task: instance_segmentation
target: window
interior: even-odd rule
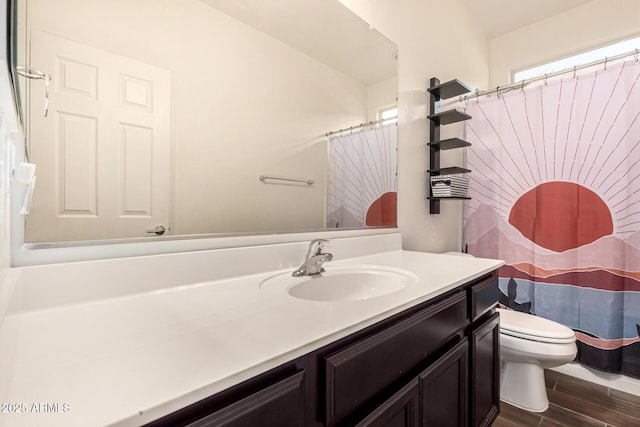
[[[396,123],[398,119],[398,108],[397,106],[386,109],[382,110],[381,109],[379,116],[380,120],[382,120],[381,125],[391,124],[392,123]]]
[[[569,57],[531,68],[515,72],[513,76],[513,81],[517,82],[539,76],[574,67],[617,55],[633,51],[640,48],[640,37],[624,41]]]

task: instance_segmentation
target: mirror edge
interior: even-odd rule
[[[88,261],[169,254],[175,253],[213,250],[309,241],[317,238],[334,239],[365,236],[393,234],[399,232],[398,228],[377,228],[323,231],[306,231],[297,233],[252,235],[242,236],[212,237],[216,235],[200,236],[194,236],[190,238],[179,237],[171,240],[159,241],[155,240],[132,242],[109,241],[109,244],[87,242],[83,246],[73,245],[36,245],[24,243],[24,234],[20,234],[20,229],[24,230],[24,221],[12,221],[12,254],[11,259],[13,267],[18,267],[71,262]],[[16,204],[12,199],[12,216],[17,214]]]

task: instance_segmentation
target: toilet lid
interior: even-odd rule
[[[573,330],[556,322],[536,316],[511,310],[497,309],[500,314],[500,332],[512,336],[534,341],[554,343],[570,343],[575,341],[575,334]]]

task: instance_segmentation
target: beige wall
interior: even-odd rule
[[[640,0],[595,0],[581,6],[491,40],[491,77],[490,86],[494,87],[510,83],[513,72],[609,44],[624,39],[640,36]]]
[[[7,293],[9,271],[11,255],[11,243],[10,214],[11,210],[9,189],[11,178],[10,174],[12,166],[7,163],[11,160],[10,150],[14,144],[18,145],[23,143],[20,124],[16,112],[9,80],[7,49],[8,44],[6,38],[7,30],[4,11],[7,11],[7,0],[0,0],[0,20],[0,66],[0,325],[4,314],[4,308],[7,302]],[[24,10],[20,10],[21,17]]]
[[[2,321],[7,302],[8,283],[7,278],[9,271],[11,255],[10,235],[10,198],[8,193],[5,193],[4,183],[6,175],[4,170],[7,166],[6,159],[7,148],[9,145],[10,134],[16,132],[16,124],[9,103],[2,101],[0,104],[0,173],[2,176],[0,179],[0,325]],[[0,89],[9,91],[9,87],[0,84]],[[0,59],[0,67],[6,67],[3,59]]]
[[[485,37],[459,0],[339,0],[398,45],[400,123],[398,128],[399,152],[399,170],[398,219],[405,249],[422,251],[439,252],[459,249],[462,203],[458,201],[441,201],[441,215],[429,215],[426,194],[425,172],[428,168],[428,151],[426,145],[428,141],[428,98],[426,90],[431,77],[438,77],[442,82],[457,78],[474,88],[486,88],[489,80],[489,45]],[[461,149],[443,152],[442,163],[445,167],[461,164]],[[443,127],[442,137],[461,136],[459,127]]]
[[[0,92],[1,96],[0,101],[0,322],[2,318],[2,306],[4,302],[2,298],[3,283],[10,265],[10,197],[8,193],[9,187],[9,174],[7,168],[9,168],[7,156],[10,140],[18,137],[19,128],[18,119],[15,114],[14,105],[8,79],[8,61],[6,48],[7,44],[6,38],[7,30],[4,14],[0,14],[3,21],[0,25]],[[0,0],[0,10],[7,10],[6,0]]]
[[[367,93],[366,97],[367,101],[367,114],[366,121],[374,121],[378,119],[378,113],[382,110],[396,105],[397,101],[398,79],[394,77],[371,85],[367,87]]]
[[[0,13],[3,21],[0,25],[0,70],[0,330],[3,323],[13,291],[13,285],[12,272],[10,268],[11,256],[10,207],[9,182],[8,164],[9,159],[8,150],[14,144],[19,144],[23,141],[20,136],[20,128],[14,107],[9,80],[7,52],[5,46],[7,46],[6,35],[7,33],[4,20],[4,14]],[[6,378],[0,378],[0,396],[3,396],[4,388],[8,382]],[[5,11],[7,6],[5,0],[0,0],[0,10]]]
[[[32,31],[44,31],[169,70],[172,84],[173,199],[172,226],[174,234],[241,231],[322,228],[325,222],[326,188],[326,143],[321,136],[328,131],[363,122],[366,114],[366,87],[359,82],[225,15],[197,0],[114,0],[110,1],[62,0],[29,0],[29,18]],[[316,179],[315,187],[266,185],[258,181],[258,174],[272,174]]]

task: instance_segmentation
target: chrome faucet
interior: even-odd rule
[[[321,239],[315,239],[310,242],[304,263],[292,273],[292,277],[309,276],[320,274],[325,271],[322,265],[326,262],[332,260],[333,256],[331,253],[322,253],[323,248],[325,243],[329,243],[329,240]]]

